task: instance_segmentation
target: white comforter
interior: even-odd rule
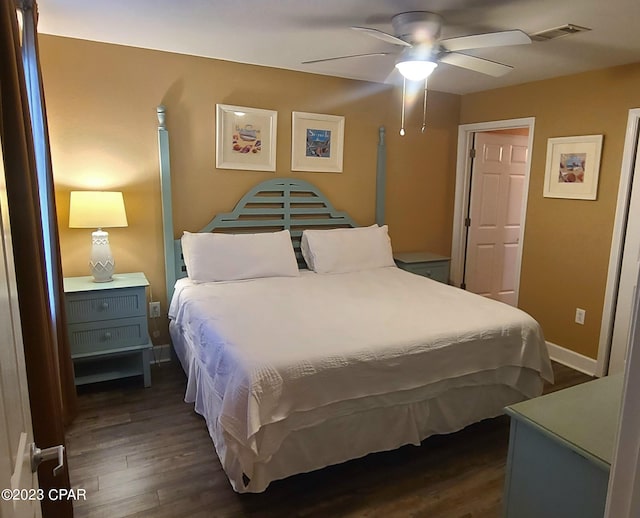
[[[248,457],[267,458],[276,451],[286,431],[262,434],[265,426],[286,422],[286,428],[313,426],[326,417],[358,411],[363,401],[368,406],[394,405],[398,400],[437,395],[438,390],[475,382],[474,373],[496,371],[503,377],[517,378],[520,367],[536,371],[548,381],[553,377],[543,336],[538,323],[521,310],[391,267],[345,274],[325,275],[303,272],[300,277],[257,279],[237,282],[194,284],[186,279],[178,281],[168,314],[194,349],[195,355],[213,382],[219,408],[218,423],[237,445],[235,453],[251,464]],[[513,378],[503,382],[526,393]],[[524,398],[538,394],[523,393]]]

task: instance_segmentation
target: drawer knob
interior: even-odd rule
[[[109,308],[109,304],[107,302],[103,302],[101,306],[103,308],[101,309],[107,310]]]
[[[104,336],[104,339],[108,340],[112,338],[111,332],[105,332],[103,336]]]

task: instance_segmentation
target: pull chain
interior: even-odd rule
[[[402,103],[401,114],[401,123],[400,136],[404,136],[405,134],[404,126],[405,118],[405,108],[406,86],[406,78],[403,77]]]
[[[421,133],[425,133],[426,129],[426,121],[427,99],[427,79],[425,78],[424,90],[423,111],[423,121],[421,129]]]

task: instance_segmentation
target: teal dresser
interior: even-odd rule
[[[95,283],[92,276],[64,278],[65,304],[71,353],[74,363],[76,385],[80,385],[135,376],[142,376],[145,388],[151,386],[150,363],[152,344],[148,336],[146,288],[149,284],[143,273],[115,274],[113,282]]]
[[[604,514],[610,468],[612,459],[622,393],[622,375],[616,375],[589,382],[507,407],[506,412],[511,418],[511,427],[505,486],[504,513],[505,518],[602,518]]]
[[[448,257],[442,256],[428,252],[410,252],[406,253],[398,253],[394,254],[394,259],[398,267],[409,272],[429,278],[447,284],[449,279],[449,266],[450,260]]]

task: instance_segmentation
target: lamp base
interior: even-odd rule
[[[99,229],[92,233],[92,242],[91,257],[89,263],[94,280],[94,282],[108,282],[113,281],[112,275],[115,267],[115,262],[111,253],[108,236],[108,232]]]

